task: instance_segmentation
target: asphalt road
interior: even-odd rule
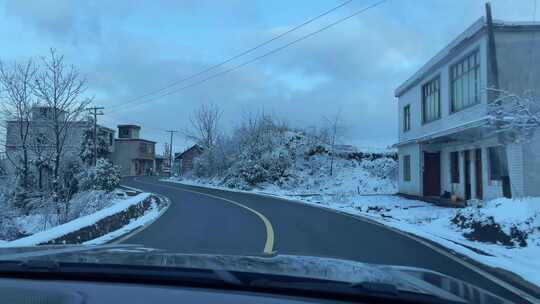
[[[334,257],[369,263],[411,266],[431,269],[461,279],[518,303],[527,303],[520,297],[444,254],[423,243],[373,223],[319,208],[271,197],[190,186],[160,181],[153,177],[131,177],[123,179],[123,184],[129,186],[164,195],[171,199],[171,205],[166,213],[150,226],[124,241],[124,243],[138,244],[177,252],[188,253],[256,254],[275,251],[279,253]]]

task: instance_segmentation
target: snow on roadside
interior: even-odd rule
[[[98,238],[82,243],[85,245],[98,245],[107,243],[111,241],[129,233],[139,228],[150,224],[160,217],[167,209],[167,207],[159,209],[154,202],[149,211],[142,216],[136,219],[131,220],[130,223],[117,230],[111,232]]]
[[[0,243],[0,247],[12,247],[31,246],[50,241],[72,232],[92,225],[102,219],[125,210],[131,206],[139,203],[149,197],[151,193],[142,193],[135,196],[112,203],[111,206],[88,215],[76,219],[66,223],[34,234],[29,236],[18,239],[13,241]]]
[[[236,190],[188,179],[182,180],[163,180],[165,181],[197,186],[210,187],[225,190],[274,196],[287,199],[295,202],[307,204],[366,218],[391,227],[435,242],[447,248],[464,255],[486,265],[507,270],[517,274],[530,282],[540,287],[540,230],[538,222],[540,221],[540,198],[531,198],[520,200],[501,199],[492,201],[486,203],[483,217],[492,216],[507,229],[511,225],[524,222],[524,219],[533,216],[535,221],[527,223],[527,227],[535,227],[536,231],[529,235],[529,244],[525,247],[516,246],[512,247],[469,240],[463,235],[466,231],[461,230],[450,221],[459,212],[471,212],[477,207],[471,207],[464,209],[459,209],[440,207],[425,202],[407,199],[392,195],[361,195],[350,192],[343,195],[331,195],[327,194],[308,196],[299,195],[276,187],[270,187],[254,191]]]

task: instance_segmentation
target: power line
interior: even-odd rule
[[[169,85],[131,99],[124,103],[130,103],[158,93],[199,76],[213,70],[241,57],[258,49],[271,43],[272,42],[281,38],[288,34],[293,32],[333,12],[350,3],[355,0],[348,0],[316,16],[311,18],[304,22],[280,34],[249,49],[239,53],[217,64],[211,66],[201,71],[171,83]],[[122,106],[122,104],[114,105],[110,108],[114,108],[118,106]]]
[[[217,77],[230,73],[256,61],[273,54],[278,52],[288,47],[304,40],[313,36],[338,24],[356,16],[380,5],[388,0],[381,0],[362,9],[357,11],[352,14],[345,17],[339,19],[317,30],[306,35],[300,37],[282,46],[249,60],[242,63],[233,67],[212,75],[203,79],[190,84],[168,92],[146,100],[142,100],[142,102],[136,103],[135,102],[135,106],[143,104],[158,99],[165,97],[189,88],[199,85]],[[125,103],[124,105],[129,103]]]

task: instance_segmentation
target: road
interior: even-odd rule
[[[276,251],[282,254],[292,254],[334,257],[369,263],[412,266],[430,269],[461,279],[518,303],[524,303],[523,299],[470,268],[464,263],[427,244],[368,221],[326,210],[273,197],[205,188],[158,181],[156,177],[130,177],[123,180],[124,185],[167,196],[171,201],[171,205],[166,213],[150,226],[124,241],[125,243],[138,244],[177,252],[195,253],[257,254]]]

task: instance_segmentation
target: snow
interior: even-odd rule
[[[0,243],[0,246],[5,247],[12,247],[31,246],[41,244],[86,227],[91,226],[102,219],[125,210],[131,206],[139,203],[149,197],[151,193],[142,193],[129,198],[116,201],[109,207],[96,212],[76,219],[69,222],[35,234],[9,242]]]
[[[507,199],[503,198],[486,202],[482,209],[481,220],[493,215],[496,222],[500,224],[502,229],[506,231],[513,225],[532,231],[527,240],[529,245],[525,247],[515,246],[511,247],[502,245],[469,240],[462,234],[466,232],[450,222],[458,212],[467,213],[475,213],[479,208],[475,206],[462,209],[439,207],[432,204],[420,201],[407,199],[394,195],[368,195],[355,193],[353,188],[358,180],[366,177],[362,175],[355,177],[356,172],[352,170],[348,172],[340,172],[334,182],[324,179],[325,188],[315,190],[321,191],[312,195],[298,195],[306,190],[290,191],[274,186],[247,191],[243,190],[233,190],[197,180],[164,180],[170,182],[216,188],[231,191],[237,191],[284,198],[297,203],[302,203],[369,219],[388,226],[435,242],[447,248],[486,265],[511,271],[532,283],[540,286],[540,215],[540,198]],[[395,188],[380,186],[385,191],[390,191]],[[381,182],[375,179],[374,184]],[[310,181],[305,184],[314,183]]]
[[[149,211],[142,216],[136,219],[131,219],[130,223],[117,230],[111,232],[98,238],[88,241],[82,244],[89,245],[98,245],[107,243],[120,237],[126,235],[131,232],[141,227],[149,225],[160,217],[167,209],[166,207],[159,209],[154,203]]]

